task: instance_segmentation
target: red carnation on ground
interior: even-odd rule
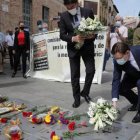
[[[23,111],[22,113],[23,117],[30,117],[32,114],[32,112],[25,112]]]
[[[68,127],[69,131],[73,131],[75,128],[75,124],[76,126],[75,122],[72,122],[68,124]]]
[[[50,138],[52,139],[54,135],[55,136],[56,135],[54,130],[51,134]]]
[[[8,120],[5,118],[1,118],[0,121],[2,123],[7,123]]]

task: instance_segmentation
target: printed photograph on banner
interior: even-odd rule
[[[33,44],[33,56],[34,60],[33,58],[34,62],[34,71],[39,71],[44,70],[49,68],[48,63],[48,57],[47,44],[45,39],[37,42],[35,42]]]

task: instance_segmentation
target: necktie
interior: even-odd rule
[[[77,14],[73,16],[75,17],[74,18],[75,22],[78,22],[78,18]]]

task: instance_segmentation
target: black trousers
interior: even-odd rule
[[[131,104],[138,105],[138,109],[140,112],[140,78],[133,78],[126,74],[125,74],[121,83],[120,90],[120,95],[124,96]],[[138,91],[138,95],[133,92],[135,91],[131,91],[133,90],[131,89],[135,87],[137,87]]]
[[[71,76],[71,82],[73,91],[73,95],[75,102],[80,102],[80,60],[81,56],[79,55],[80,56],[76,56],[73,58],[69,58],[70,62]],[[89,95],[90,89],[94,75],[95,71],[95,63],[94,56],[93,54],[89,55],[91,54],[87,55],[82,55],[82,58],[84,62],[86,70],[86,74],[84,87],[82,91],[82,95],[87,96],[85,95]]]
[[[24,75],[26,72],[26,61],[27,57],[26,50],[24,46],[22,47],[18,46],[20,47],[16,50],[15,57],[15,61],[14,70],[16,74],[17,70],[20,60],[21,55],[22,57],[22,71]]]
[[[14,50],[13,46],[8,46],[8,50],[10,59],[10,65],[12,69],[14,66],[15,55],[13,54],[13,50]]]

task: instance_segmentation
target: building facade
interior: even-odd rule
[[[55,22],[54,17],[57,17],[59,13],[63,12],[65,9],[64,5],[63,4],[63,0],[51,0],[51,3],[50,0],[0,0],[0,6],[1,4],[0,11],[0,31],[5,32],[9,29],[13,29],[18,26],[18,22],[22,20],[25,22],[25,26],[27,26],[30,30],[31,33],[36,33],[37,31],[37,22],[38,20],[42,20],[48,23],[50,28],[50,30],[52,30],[57,27],[57,22]]]
[[[129,17],[125,17],[124,20],[124,25],[128,28],[136,29],[135,28],[137,27],[139,19],[139,17],[135,17],[127,16]]]
[[[58,14],[62,12],[65,10],[65,6],[63,4],[63,0],[51,0],[51,3],[50,0],[0,0],[0,6],[1,4],[0,11],[0,31],[2,32],[6,32],[6,30],[10,29],[14,30],[14,28],[18,26],[18,22],[22,20],[25,22],[25,27],[26,25],[29,29],[31,33],[37,33],[38,29],[37,28],[37,22],[38,20],[42,20],[48,23],[49,25],[49,30],[52,30],[58,27],[58,25],[57,23],[59,18],[56,18],[60,15]],[[79,2],[81,6],[89,8],[93,10],[95,15],[103,24],[104,25],[112,24],[114,18],[118,11],[112,0],[79,0]]]
[[[89,8],[93,10],[95,16],[101,21],[103,25],[107,25],[115,23],[114,22],[114,18],[119,12],[116,6],[114,5],[113,0],[79,0],[79,1],[83,7],[85,7]]]

